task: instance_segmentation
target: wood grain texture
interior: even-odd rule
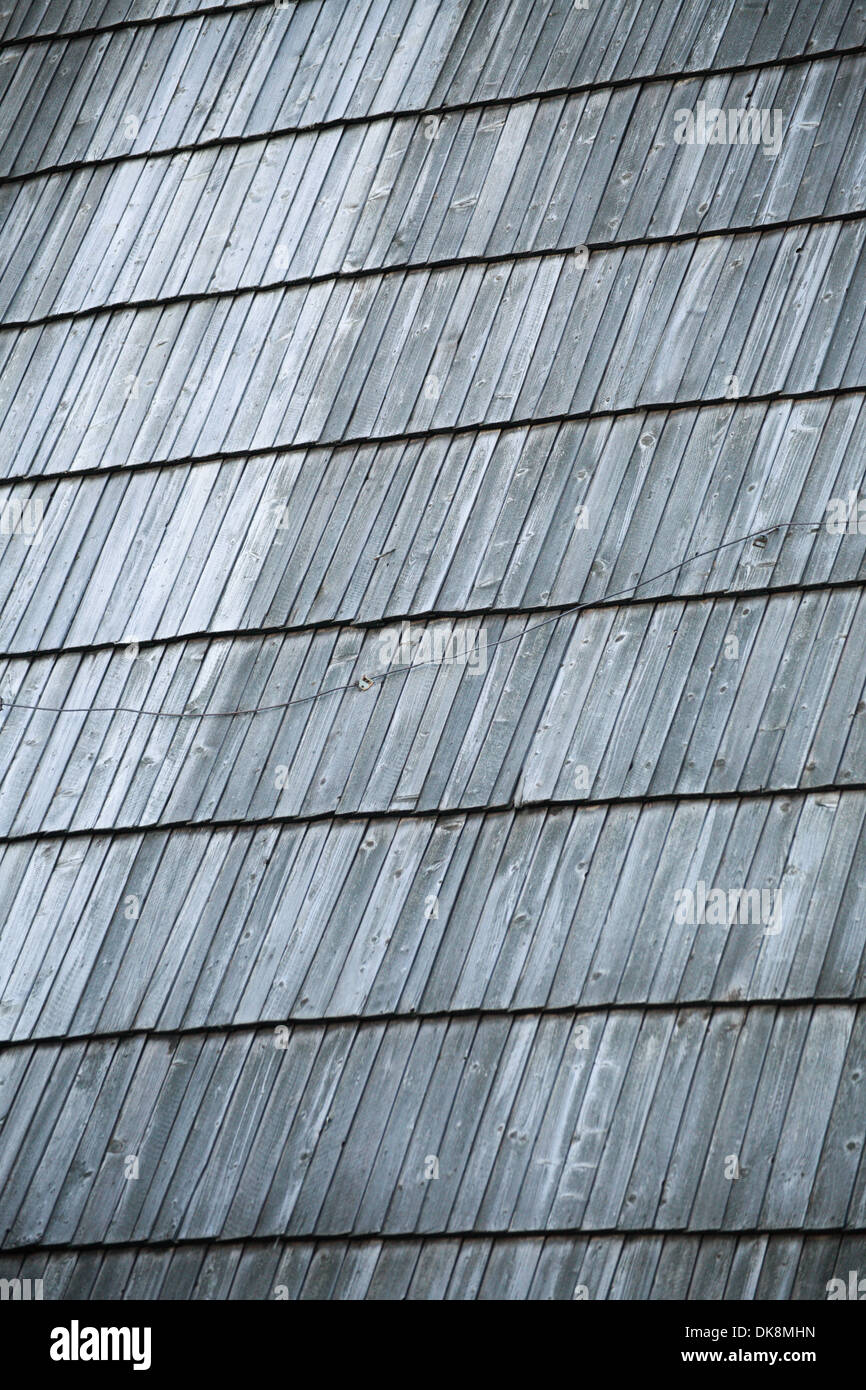
[[[0,13],[0,700],[0,1278],[45,1278],[47,1297],[102,1299],[814,1299],[865,1259],[866,735],[863,469],[866,374],[862,7],[843,0],[734,5],[730,0],[609,0],[581,11],[568,0],[302,0],[288,7],[170,0],[35,0]],[[780,112],[781,144],[677,144],[674,113],[698,105]],[[823,523],[854,496],[853,526]]]

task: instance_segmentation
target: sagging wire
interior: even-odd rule
[[[364,675],[358,680],[283,702],[222,711],[184,711],[176,712],[124,706],[96,706],[76,707],[35,704],[0,698],[0,710],[17,709],[58,714],[115,714],[124,713],[153,718],[193,719],[241,717],[284,710],[316,701],[332,694],[356,690],[366,690],[396,675],[402,675],[431,666],[441,666],[441,661],[432,660],[397,667],[373,676]],[[567,617],[633,595],[641,588],[668,577],[686,565],[718,554],[730,547],[766,538],[782,530],[806,529],[819,530],[825,525],[826,517],[817,522],[780,522],[718,544],[684,559],[662,571],[622,590],[566,607],[519,632],[489,643],[487,650],[521,640],[531,633]],[[686,598],[701,598],[699,594],[682,596]]]

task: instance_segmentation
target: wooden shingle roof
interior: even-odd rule
[[[837,1272],[866,1267],[866,670],[866,536],[856,527],[866,436],[865,10],[857,3],[608,0],[583,10],[568,0],[308,0],[211,5],[190,0],[41,0],[0,10],[0,546],[0,1277],[44,1278],[46,1298],[817,1299]],[[779,111],[780,144],[676,144],[675,113],[698,106]],[[764,894],[779,907],[772,920],[678,921],[674,904],[697,885]],[[827,527],[828,507],[855,497],[854,526]]]

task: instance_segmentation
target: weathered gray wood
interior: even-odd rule
[[[3,530],[0,575],[0,1271],[47,1281],[47,1297],[294,1299],[815,1299],[864,1255],[864,680],[866,537],[822,525],[830,501],[862,493],[866,354],[862,112],[863,12],[845,0],[738,6],[727,0],[611,0],[583,11],[564,0],[503,7],[494,0],[318,0],[189,14],[191,0],[29,0],[0,17],[0,170],[25,176],[0,189],[0,386]],[[697,103],[782,112],[782,145],[675,143],[675,112]],[[485,637],[484,660],[384,669],[383,644],[406,621],[429,636]],[[683,893],[758,894],[761,918],[680,921]],[[43,516],[38,537],[6,522],[25,501]]]
[[[3,852],[3,881],[8,887],[2,1014],[4,1036],[12,1038],[142,1027],[166,1028],[351,1014],[583,1004],[858,996],[862,986],[866,882],[854,859],[865,810],[861,792],[699,802],[509,813],[323,825],[146,834],[119,840],[103,833],[82,841],[10,844]],[[778,931],[751,916],[727,926],[676,921],[677,893],[702,881],[710,888],[781,891]]]
[[[224,1296],[269,1301],[281,1285],[289,1299],[320,1296],[323,1290],[338,1298],[455,1298],[499,1296],[506,1299],[572,1300],[582,1270],[589,1277],[601,1270],[606,1282],[594,1281],[589,1297],[632,1298],[748,1299],[783,1287],[791,1301],[825,1299],[827,1281],[863,1264],[864,1237],[769,1235],[758,1237],[721,1235],[709,1241],[700,1236],[566,1237],[504,1239],[501,1261],[491,1259],[496,1243],[488,1239],[371,1241],[348,1243],[195,1244],[181,1252],[169,1249],[92,1252],[59,1252],[22,1259],[13,1253],[0,1257],[1,1277],[43,1277],[54,1298],[101,1297],[103,1290],[133,1289],[142,1297],[155,1297],[175,1281],[171,1268],[180,1252],[188,1268],[199,1266],[193,1282],[186,1273],[186,1296],[196,1299]]]
[[[861,273],[863,228],[860,222],[686,243],[597,252],[586,274],[567,257],[371,277],[351,285],[340,281],[215,301],[145,309],[3,333],[12,345],[1,394],[8,413],[0,438],[12,454],[4,472],[97,466],[120,453],[128,463],[305,442],[342,433],[378,435],[574,410],[723,396],[735,366],[739,392],[823,389],[851,379],[834,330],[841,298]],[[43,363],[48,389],[20,388],[20,377],[34,356]],[[746,285],[731,318],[736,289],[722,266],[734,261]],[[813,277],[796,310],[785,307],[800,290],[806,264]],[[787,350],[773,352],[770,325],[777,322]],[[92,364],[87,390],[76,395],[87,363]],[[801,337],[813,346],[790,361]],[[826,264],[828,300],[817,294]],[[382,401],[400,360],[398,379]],[[842,327],[851,336],[850,314]]]

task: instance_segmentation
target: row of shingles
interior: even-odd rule
[[[691,1300],[825,1299],[831,1279],[842,1278],[847,1292],[850,1269],[862,1269],[866,1255],[864,1236],[813,1235],[701,1236],[664,1234],[656,1236],[544,1236],[415,1240],[246,1244],[240,1242],[215,1245],[197,1243],[169,1248],[51,1252],[0,1257],[0,1273],[7,1278],[43,1279],[45,1298],[57,1300],[167,1299],[298,1300],[446,1300],[450,1299],[567,1300],[648,1300],[680,1298]]]
[[[866,1014],[855,1006],[759,1006],[594,1014],[575,1030],[575,1017],[461,1018],[294,1028],[282,1048],[271,1030],[18,1048],[1,1054],[9,1095],[5,1128],[12,1137],[3,1168],[5,1246],[260,1236],[547,1229],[763,1230],[860,1226],[866,1213],[866,1166],[862,1161],[864,1122],[858,1102],[866,1042]],[[123,1174],[127,1156],[138,1156],[138,1180]]]
[[[513,786],[568,632],[549,624],[520,644],[526,618],[488,621],[485,630],[490,643],[503,633],[509,640],[492,651],[487,672],[460,660],[411,669],[395,666],[389,678],[364,691],[355,687],[364,674],[383,670],[382,634],[341,629],[251,641],[197,642],[143,650],[139,656],[60,658],[57,667],[19,663],[7,668],[22,702],[84,707],[84,714],[8,710],[4,727],[9,742],[5,802],[18,830],[46,827],[58,812],[64,829],[95,812],[95,824],[151,824],[187,803],[194,820],[217,818],[267,815],[296,806],[301,781],[310,785],[309,807],[323,813],[335,808],[404,809],[426,797],[430,808],[455,804],[455,787],[466,787],[477,753],[478,734],[495,714],[498,727],[487,731],[514,743],[506,761],[499,745],[488,752],[482,764]],[[205,720],[113,712],[119,705],[150,710],[254,709],[301,700],[305,702],[246,715]],[[454,775],[450,748],[463,749],[465,765]],[[474,642],[472,631],[457,625],[457,641]],[[312,696],[348,685],[345,693]],[[440,624],[443,641],[453,629]],[[109,712],[88,713],[95,704]],[[509,799],[503,784],[499,801]]]
[[[637,598],[849,580],[863,575],[865,540],[846,519],[850,495],[861,493],[864,420],[861,395],[793,402],[737,404],[433,438],[419,443],[324,449],[173,468],[5,487],[0,502],[9,512],[30,503],[41,518],[37,539],[19,532],[5,537],[0,584],[0,648],[6,653],[216,631],[347,621],[377,622],[401,615],[574,604],[635,591]],[[797,526],[743,542],[736,539],[788,520]]]
[[[16,249],[0,276],[0,312],[10,321],[101,306],[234,289],[364,268],[566,247],[640,237],[703,232],[861,209],[861,152],[856,132],[866,60],[861,56],[678,84],[652,84],[452,114],[436,125],[411,117],[234,147],[54,176],[0,189],[3,234]],[[762,145],[674,145],[674,112],[702,100],[711,106],[779,110],[784,132],[777,158],[768,158]]]
[[[84,159],[104,158],[246,134],[269,134],[275,129],[428,104],[455,37],[465,11],[452,0],[444,4],[358,0],[350,5],[304,4],[283,12],[271,8],[125,31],[119,34],[21,48],[9,90],[10,133],[0,154],[0,167],[16,173]],[[75,129],[77,113],[102,85],[107,97]],[[552,6],[543,0],[529,11],[536,30]],[[526,23],[526,16],[507,18],[502,28],[520,34]],[[45,98],[33,100],[28,85],[48,86]],[[72,118],[62,123],[56,118],[59,107]],[[531,52],[531,46],[517,66],[522,71]],[[511,55],[502,53],[507,78]],[[136,125],[126,124],[126,115],[135,117]]]
[[[863,673],[859,666],[866,602],[858,587],[699,602],[679,601],[597,609],[551,622],[518,616],[427,625],[429,652],[414,650],[416,665],[393,664],[381,630],[325,629],[282,637],[198,640],[141,650],[10,660],[3,667],[5,776],[0,798],[0,824],[4,835],[266,817],[482,808],[576,797],[629,798],[853,785],[863,782]],[[386,670],[386,678],[365,689],[362,681]]]
[[[28,38],[44,39],[59,34],[75,35],[84,30],[122,24],[164,19],[194,11],[211,10],[216,14],[230,6],[253,3],[274,5],[275,0],[8,0],[9,8],[0,13],[0,39],[5,44]]]
[[[535,43],[535,67],[554,66],[561,81],[582,71],[589,61],[606,61],[606,70],[626,75],[641,58],[667,68],[686,62],[693,66],[711,61],[714,53],[718,62],[759,61],[769,54],[806,52],[842,41],[843,35],[855,29],[860,17],[842,0],[825,7],[819,19],[805,0],[800,0],[793,13],[784,0],[771,0],[759,13],[740,15],[729,0],[704,5],[657,7],[635,0],[607,5],[603,23],[590,22],[590,15],[572,15],[568,3],[534,5],[524,30],[505,25],[494,3],[475,2],[461,9],[460,24],[441,78],[442,84],[475,79],[482,70],[488,84],[508,72],[509,57],[520,63],[514,49]],[[125,11],[112,6],[97,20],[95,11],[70,11],[58,29],[75,30],[97,23],[119,23],[135,15],[143,22],[191,9],[226,8],[193,0],[140,0]],[[51,31],[38,8],[33,20],[41,35]],[[402,34],[404,46],[419,41],[411,29]],[[436,19],[441,25],[450,12],[442,9]],[[540,43],[536,36],[542,26],[546,32]]]
[[[95,157],[119,158],[140,150],[174,147],[182,133],[193,143],[231,131],[231,113],[238,105],[241,123],[258,104],[259,93],[271,66],[272,107],[278,108],[296,92],[301,96],[289,108],[299,114],[306,102],[317,68],[328,49],[341,15],[341,7],[311,4],[281,12],[272,7],[128,29],[80,39],[71,38],[48,44],[32,44],[6,50],[4,133],[0,164],[3,173],[20,173]],[[346,34],[349,53],[355,35]],[[273,108],[265,119],[273,121]]]
[[[505,813],[398,821],[144,833],[129,837],[5,845],[3,852],[2,1032],[7,1039],[124,1031],[132,1028],[185,1029],[284,1019],[604,1005],[778,998],[858,998],[863,991],[866,888],[857,858],[864,813],[863,794],[838,794]],[[707,887],[767,889],[763,925],[756,916],[730,928],[676,922],[677,893],[703,881]]]
[[[60,1165],[62,1171],[57,1175],[54,1182],[47,1190],[51,1192],[51,1197],[47,1204],[34,1201],[25,1221],[20,1220],[16,1222],[12,1237],[12,1243],[19,1242],[27,1242],[28,1238],[32,1240],[39,1238],[46,1225],[57,1189],[61,1188],[63,1181],[63,1175],[66,1171],[62,1159]],[[366,1034],[367,1048],[362,1050],[367,1054],[359,1058],[358,1065],[358,1076],[355,1080],[358,1087],[362,1087],[371,1067],[371,1059],[382,1039],[381,1029],[377,1029],[372,1032],[368,1029]],[[26,1189],[28,1178],[25,1173],[22,1183],[16,1185],[14,1178],[7,1186],[7,1201],[16,1205],[7,1207],[10,1223],[15,1210],[17,1211],[21,1193]],[[157,1190],[155,1196],[150,1202],[151,1212],[148,1227],[157,1234],[166,1229],[165,1219],[154,1228],[152,1219],[154,1210],[159,1208],[165,1188],[164,1182],[161,1186],[157,1183]],[[48,1158],[68,1148],[68,1138],[66,1144],[60,1143],[55,1131],[50,1137],[42,1136],[42,1145]],[[94,1229],[88,1228],[88,1238],[103,1239],[102,1230],[108,1226],[115,1203],[111,1203],[107,1211],[103,1213],[103,1219],[99,1233]],[[23,1062],[20,1056],[12,1060],[10,1071],[14,1082],[16,1078],[24,1078]],[[155,1157],[144,1151],[143,1156],[143,1162],[146,1166],[145,1173],[153,1173],[155,1165]],[[135,1151],[146,1150],[146,1143],[142,1145],[143,1134],[139,1125],[137,1126],[134,1144]],[[112,1115],[107,1131],[104,1119],[101,1128],[103,1146],[106,1141],[108,1130],[117,1131],[117,1126]],[[19,1096],[24,1096],[35,1089],[34,1082],[28,1071],[26,1089],[22,1086],[19,1090]],[[175,1202],[174,1209],[175,1216],[174,1227],[178,1226],[183,1214],[183,1208],[185,1202],[179,1204]],[[218,1095],[227,1090],[231,1092],[233,1083],[227,1086],[224,1078],[223,1083],[217,1088],[211,1087],[207,1094],[212,1095],[215,1089]],[[188,1052],[191,1046],[198,1052],[193,1039],[186,1039],[181,1042],[181,1052]],[[143,1189],[137,1186],[133,1190],[136,1208],[140,1208],[143,1199],[139,1196]],[[202,1126],[202,1132],[212,1133],[211,1126],[217,1117],[209,1113],[207,1117],[207,1127]],[[13,1109],[10,1121],[10,1125],[13,1131],[20,1127],[15,1122],[15,1114]],[[133,1147],[130,1140],[120,1139],[120,1146]],[[165,1174],[166,1164],[164,1159],[160,1162],[158,1171]],[[173,1096],[172,1110],[176,1111],[178,1102],[177,1096]],[[348,1124],[348,1120],[344,1125],[340,1124],[340,1132],[345,1134]],[[332,1087],[326,1087],[329,1105],[332,1092]],[[320,1096],[323,1091],[321,1081],[315,1089]],[[39,1063],[43,1059],[36,1057],[36,1067],[29,1069],[38,1071]],[[68,1240],[74,1238],[72,1231],[68,1231],[64,1237]],[[53,1116],[49,1116],[47,1120],[49,1131],[53,1122]],[[317,1203],[317,1209],[321,1204],[323,1194],[319,1193]],[[502,1047],[503,1038],[501,1035],[497,1040],[498,1048]],[[382,1090],[380,1077],[379,1082],[379,1092],[383,1099],[385,1094]],[[216,1166],[211,1156],[210,1170],[214,1171]],[[211,1057],[209,1072],[213,1070],[214,1062],[213,1057]],[[312,1145],[310,1140],[305,1140],[305,1146],[309,1149]],[[428,1225],[428,1229],[436,1229],[442,1223],[437,1223],[432,1227]],[[227,1097],[222,1103],[220,1110],[224,1110],[227,1101]],[[123,1226],[123,1230],[127,1231],[128,1239],[128,1220]],[[219,1051],[219,1040],[215,1040],[214,1045]],[[235,1057],[234,1068],[237,1072],[237,1057]],[[310,1063],[308,1059],[305,1072],[308,1072]],[[65,1121],[68,1128],[69,1123],[68,1112]],[[385,1121],[380,1117],[379,1122],[381,1126]],[[177,1191],[176,1181],[173,1186],[173,1191]],[[298,1191],[296,1183],[293,1195]],[[188,1197],[189,1178],[187,1184],[187,1199]],[[199,1104],[197,1097],[193,1104]],[[101,1051],[105,1054],[106,1050],[104,1046]],[[389,1092],[393,1092],[393,1087],[389,1087]],[[229,1066],[233,1065],[230,1057]],[[221,1229],[218,1222],[216,1229]],[[249,1233],[249,1226],[244,1234]],[[93,1168],[88,1175],[92,1176]],[[172,1224],[169,1219],[169,1230]],[[246,1054],[241,1053],[241,1059]],[[31,1143],[30,1147],[34,1141],[31,1137]],[[287,1064],[290,1059],[286,1057]],[[70,1161],[67,1157],[66,1164]],[[330,1181],[330,1173],[327,1180]],[[331,1170],[334,1166],[332,1161]],[[90,1149],[94,1147],[93,1142]],[[333,1037],[333,1032],[329,1036]],[[115,1097],[115,1107],[117,1102]],[[282,1147],[278,1142],[278,1147]],[[326,1155],[328,1146],[326,1145]],[[88,1191],[87,1195],[91,1195]],[[314,1225],[311,1229],[315,1229]]]
[[[71,39],[8,50],[14,61],[7,79],[9,132],[0,151],[0,169],[13,173],[236,136],[261,135],[318,122],[555,90],[574,85],[726,67],[859,46],[866,36],[862,14],[850,0],[833,0],[817,14],[810,0],[802,0],[795,13],[781,1],[760,11],[724,0],[699,6],[618,0],[585,12],[561,0],[502,10],[496,0],[467,7],[452,0],[359,1],[349,5],[302,4],[283,12],[268,7],[132,29],[76,41]],[[95,108],[94,90],[106,95]]]
[[[6,415],[0,435],[8,474],[66,471],[108,463],[191,457],[284,444],[389,436],[400,433],[727,396],[831,389],[863,384],[866,347],[860,292],[866,273],[863,221],[601,251],[583,269],[572,255],[380,275],[354,283],[334,279],[308,287],[241,293],[236,298],[131,311],[118,309],[92,319],[0,332],[3,372],[0,400]]]

